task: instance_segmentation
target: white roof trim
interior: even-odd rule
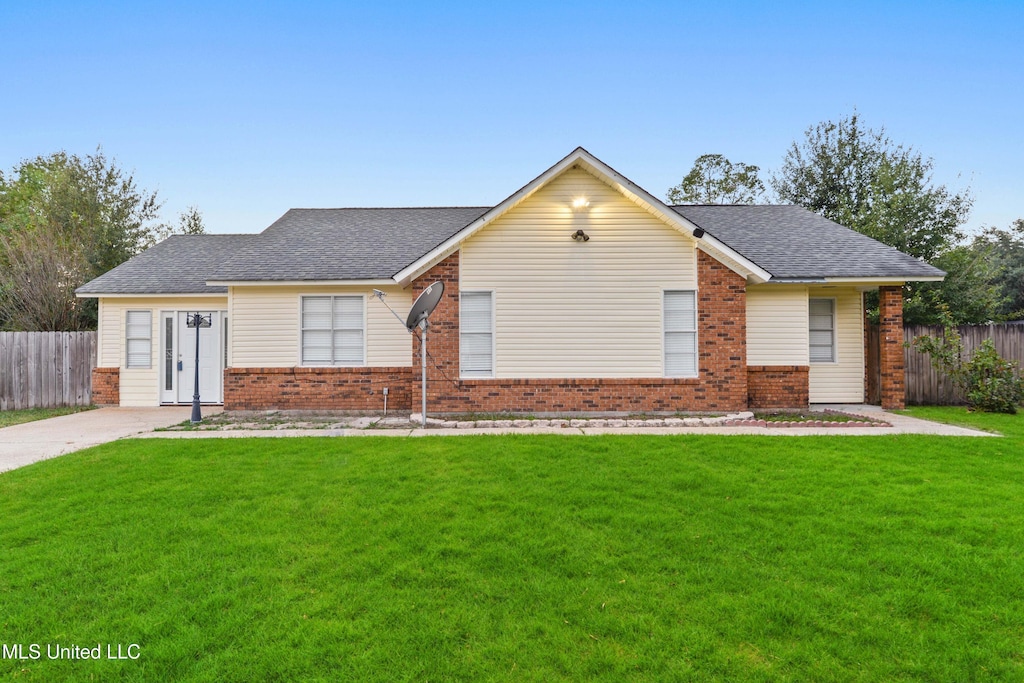
[[[395,286],[394,279],[382,279],[344,280],[255,280],[248,281],[212,280],[205,282],[209,286],[254,287],[283,286]]]
[[[884,285],[902,285],[908,282],[939,282],[943,281],[945,276],[907,276],[896,278],[890,276],[888,277],[828,277],[824,278],[824,282],[831,284],[861,284]]]
[[[76,298],[213,298],[226,299],[228,295],[227,292],[210,292],[206,293],[186,292],[182,293],[164,292],[137,292],[129,293],[107,292],[89,292],[81,293],[75,292]]]
[[[747,278],[754,284],[766,282],[772,277],[770,273],[739,254],[723,243],[706,232],[701,238],[694,238],[699,248]]]
[[[404,285],[455,251],[461,243],[529,197],[559,174],[578,163],[584,164],[590,172],[600,176],[612,186],[634,201],[645,205],[668,223],[685,234],[691,234],[696,226],[651,195],[582,148],[579,147],[519,190],[426,254],[393,276],[394,281]],[[696,239],[696,243],[710,255],[721,258],[728,266],[754,282],[768,281],[772,274],[706,233],[703,238]]]

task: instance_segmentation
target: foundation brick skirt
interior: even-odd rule
[[[747,366],[748,407],[752,409],[770,409],[774,408],[805,409],[809,406],[809,367],[796,365],[770,366]]]
[[[388,389],[388,409],[409,410],[411,405],[410,382],[414,367],[296,367],[292,368],[227,368],[224,373],[224,410],[327,410],[382,411],[384,407],[384,388]]]
[[[103,406],[116,406],[120,404],[120,369],[116,367],[97,367],[92,370],[91,383],[91,400],[93,404]]]
[[[514,379],[466,380],[453,383],[440,381],[430,385],[428,392],[428,406],[441,413],[492,412],[538,413],[599,412],[657,412],[735,410],[745,408],[744,404],[730,401],[727,395],[711,390],[698,379],[630,378],[616,379]],[[414,394],[419,397],[419,382],[415,382]]]

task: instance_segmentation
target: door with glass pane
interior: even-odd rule
[[[161,318],[162,357],[161,372],[161,401],[165,403],[191,403],[193,399],[196,356],[196,329],[187,326],[188,316],[196,311],[165,312]],[[202,315],[211,317],[211,327],[199,327],[199,363],[200,397],[202,403],[222,403],[223,371],[224,367],[223,316],[220,311],[198,311]]]

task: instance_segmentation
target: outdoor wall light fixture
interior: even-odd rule
[[[586,210],[589,206],[589,200],[584,197],[577,197],[572,200],[571,206],[574,212],[580,212]]]
[[[693,230],[692,234],[694,238],[699,239],[704,236],[705,232],[702,228],[698,227]]]
[[[571,235],[572,239],[578,242],[584,242],[589,241],[590,237],[581,229],[579,229]]]

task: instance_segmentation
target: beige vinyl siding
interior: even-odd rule
[[[381,301],[368,296],[366,303],[366,357],[368,367],[408,366],[412,364],[412,337],[401,322],[398,321]],[[411,308],[413,302],[411,289],[402,289],[396,286],[392,288],[386,287],[378,287],[387,293],[386,303],[404,319]]]
[[[864,346],[862,296],[860,292],[853,288],[825,287],[810,287],[808,292],[809,298],[832,298],[836,300],[835,341],[836,363],[811,363],[809,377],[809,397],[811,403],[835,403],[839,402],[860,403],[864,401]]]
[[[100,299],[98,313],[98,348],[97,367],[121,367],[120,356],[122,342],[120,338],[123,322],[118,318],[123,317],[122,309],[117,304],[109,303],[107,299]]]
[[[120,406],[156,406],[160,404],[159,389],[160,357],[162,349],[162,338],[160,333],[161,311],[196,310],[223,310],[227,308],[227,297],[191,297],[156,296],[152,297],[102,297],[99,302],[99,331],[98,367],[120,367]],[[125,312],[129,310],[149,310],[152,314],[151,345],[151,368],[127,369],[126,364],[126,345]]]
[[[334,286],[255,286],[230,288],[232,304],[229,322],[229,360],[231,367],[294,367],[300,365],[300,297],[304,295],[365,295],[366,339],[366,366],[409,366],[412,361],[412,341],[405,328],[388,310],[383,303],[370,296],[373,288]],[[387,294],[387,302],[401,317],[407,313],[412,304],[411,291],[396,287],[381,287]]]
[[[154,406],[160,405],[159,390],[159,367],[155,367],[148,369],[130,369],[122,368],[120,372],[120,405],[125,407]]]
[[[663,290],[696,290],[696,258],[693,241],[582,169],[569,169],[498,220],[462,244],[460,258],[460,288],[464,290],[493,290],[495,319],[495,378],[619,377],[663,377]],[[570,205],[575,197],[586,197],[590,204],[586,211],[573,212]],[[588,242],[575,242],[570,235],[580,228],[591,237]]]
[[[752,285],[747,288],[746,309],[747,337],[747,365],[808,365],[809,360],[808,331],[808,290],[806,285],[769,285]]]
[[[229,358],[231,367],[293,367],[299,364],[299,289],[292,287],[231,287],[230,291],[232,304],[229,321]]]

